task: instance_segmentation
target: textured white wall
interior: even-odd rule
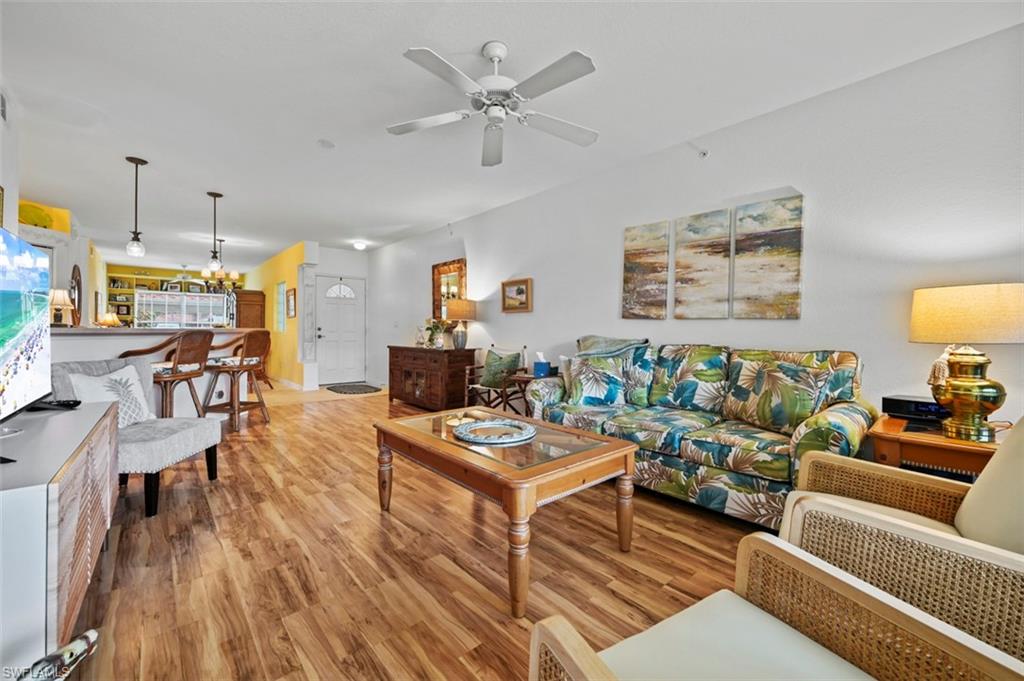
[[[908,343],[911,290],[922,286],[1024,280],[1024,209],[1022,203],[1024,27],[1017,27],[703,137],[696,142],[712,151],[709,160],[698,160],[691,146],[680,145],[594,177],[546,192],[452,225],[454,237],[445,229],[370,253],[369,380],[386,383],[386,343],[407,342],[430,309],[429,264],[466,253],[470,297],[480,300],[481,322],[471,325],[470,344],[527,345],[554,355],[571,352],[574,338],[587,333],[649,337],[656,342],[711,342],[743,347],[786,349],[851,349],[864,358],[866,396],[877,404],[884,393],[928,394],[924,378],[941,347]],[[805,195],[802,318],[794,321],[710,320],[641,321],[620,319],[623,227],[732,205],[739,198],[790,185]],[[1024,410],[1024,346],[988,346],[993,377],[1005,383],[1010,396],[999,416],[1016,419]],[[497,291],[500,280],[528,276],[534,278],[534,313],[501,314]]]

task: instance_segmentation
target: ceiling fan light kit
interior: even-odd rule
[[[423,47],[411,48],[404,53],[405,57],[449,83],[469,98],[470,108],[421,118],[389,126],[387,132],[399,135],[457,122],[482,114],[487,122],[484,128],[482,166],[496,166],[502,162],[504,124],[510,116],[526,127],[538,130],[581,146],[593,144],[598,138],[597,131],[551,116],[533,111],[520,111],[521,105],[555,89],[593,72],[595,67],[591,58],[579,51],[574,51],[520,82],[499,73],[499,66],[508,56],[508,46],[500,41],[489,41],[483,45],[480,53],[493,64],[493,72],[476,79],[471,78],[432,50]]]

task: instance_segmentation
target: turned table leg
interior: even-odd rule
[[[633,525],[633,498],[634,487],[632,475],[627,474],[617,478],[616,489],[617,500],[616,515],[620,550],[624,552],[630,551]]]
[[[510,523],[508,534],[509,545],[508,552],[508,575],[512,616],[516,618],[525,617],[529,583],[529,550],[530,528],[528,519],[518,520],[512,519]]]
[[[392,483],[392,465],[393,455],[391,451],[388,447],[380,446],[378,456],[378,487],[380,507],[382,511],[389,511]]]

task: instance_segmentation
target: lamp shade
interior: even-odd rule
[[[446,318],[450,320],[455,320],[472,321],[476,319],[476,302],[471,300],[463,299],[452,299],[447,302],[446,309]]]
[[[60,308],[72,307],[73,305],[68,292],[66,289],[51,289],[49,295],[49,303],[51,307]]]
[[[947,344],[951,343],[972,344],[1024,343],[1024,283],[1001,283],[916,289],[913,293],[910,336],[910,342]]]

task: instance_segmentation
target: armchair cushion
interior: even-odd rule
[[[768,479],[789,482],[790,441],[787,436],[760,428],[740,421],[727,420],[706,428],[687,433],[681,438],[679,454],[683,459],[704,465]]]
[[[571,377],[569,403],[576,405],[620,405],[625,403],[624,390],[623,357],[618,355],[609,357],[574,357],[571,363]]]
[[[669,455],[678,456],[681,439],[686,433],[716,424],[721,420],[719,415],[710,412],[686,410],[657,406],[637,411],[624,413],[610,419],[604,423],[604,433],[613,437],[637,443],[643,449]]]
[[[871,677],[836,654],[731,591],[721,590],[654,626],[599,653],[599,657],[615,674],[618,679],[641,679],[648,681],[696,679],[867,679]]]
[[[613,405],[585,405],[562,403],[545,409],[543,416],[545,420],[558,424],[590,431],[601,434],[604,423],[609,419],[622,414],[636,411],[636,407],[632,405],[621,404]]]
[[[174,417],[151,419],[118,430],[118,473],[155,473],[221,442],[221,422],[215,419]]]
[[[820,404],[821,392],[829,380],[830,372],[827,368],[820,368],[799,363],[806,353],[795,353],[761,350],[739,350],[731,353],[729,361],[729,376],[723,411],[727,419],[740,420],[759,427],[791,435],[799,424],[812,415]]]
[[[126,359],[57,362],[52,364],[51,371],[51,378],[53,398],[57,400],[64,400],[81,399],[76,396],[70,377],[71,374],[80,374],[94,377],[109,374],[128,366],[135,367],[144,392],[147,396],[147,407],[151,413],[154,409],[154,397],[152,393],[153,379],[153,369],[149,360],[143,357],[135,357]]]
[[[487,351],[482,376],[480,380],[481,385],[488,388],[500,389],[504,387],[507,377],[516,371],[520,366],[522,358],[521,353],[502,355],[492,350]]]
[[[728,348],[721,346],[697,345],[663,345],[659,351],[651,391],[651,405],[721,413],[727,385],[727,370]]]
[[[128,365],[108,374],[97,376],[74,373],[67,375],[76,396],[81,402],[105,402],[114,401],[118,402],[118,427],[123,428],[142,421],[156,418],[149,408],[147,398],[142,386],[138,373],[133,366]]]
[[[964,498],[955,516],[954,525],[964,537],[1024,555],[1024,418],[1013,427],[1007,438],[998,448]]]

